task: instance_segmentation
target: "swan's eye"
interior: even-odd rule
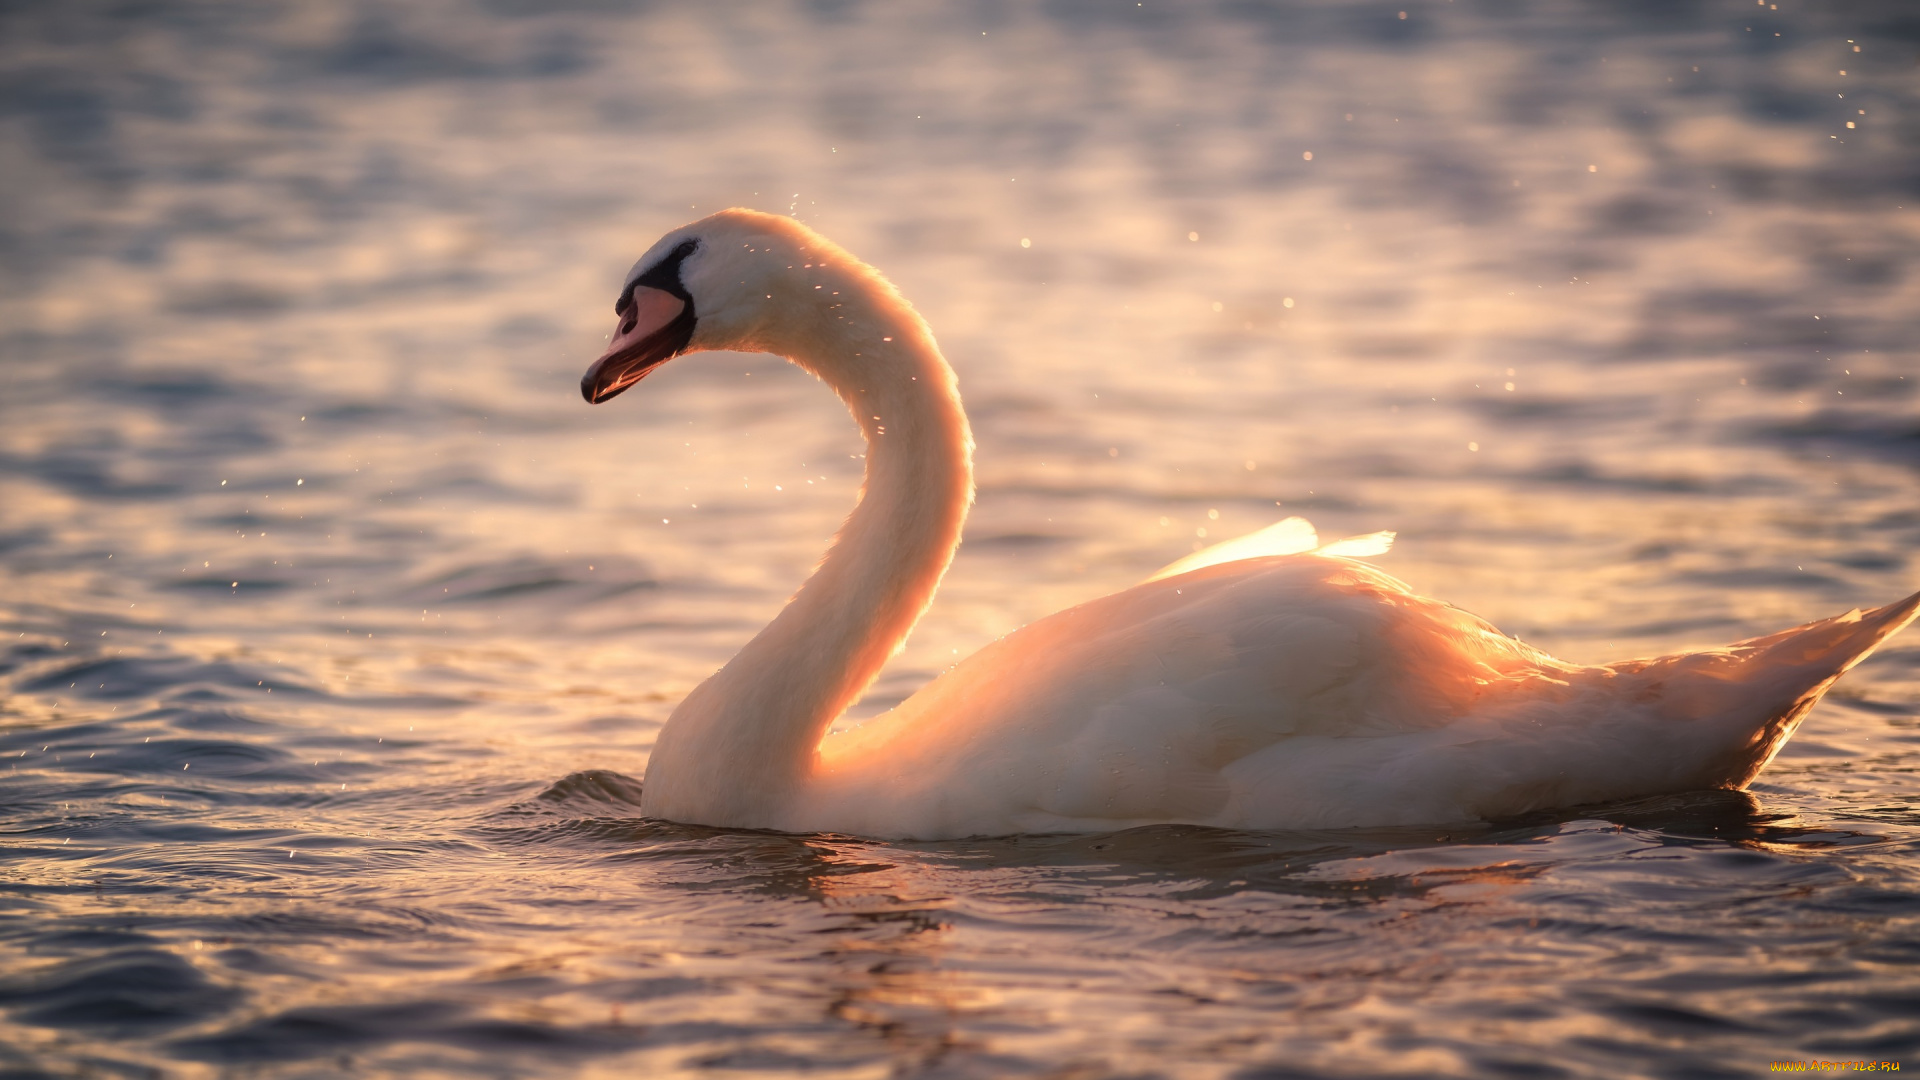
[[[616,314],[624,317],[634,304],[633,294],[635,287],[642,286],[658,289],[687,301],[692,300],[681,280],[681,263],[698,249],[699,241],[690,239],[680,243],[664,258],[643,272],[637,266],[615,307]]]

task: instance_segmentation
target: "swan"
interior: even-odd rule
[[[954,377],[924,320],[880,273],[794,219],[732,208],[669,232],[637,261],[617,296],[617,331],[580,383],[588,403],[606,402],[674,356],[706,349],[779,354],[826,382],[848,406],[869,447],[861,497],[818,567],[774,620],[680,703],[659,733],[644,779],[642,814],[683,823],[922,840],[1019,833],[1104,831],[1165,822],[1263,830],[1455,823],[1683,790],[1744,787],[1765,766],[1836,678],[1915,617],[1920,595],[1712,650],[1591,667],[1562,662],[1451,606],[1425,597],[1356,557],[1383,549],[1387,534],[1317,549],[1310,525],[1295,519],[1186,558],[1134,587],[1061,611],[992,642],[883,715],[831,736],[827,729],[872,681],[927,607],[955,551],[972,497],[971,438]]]

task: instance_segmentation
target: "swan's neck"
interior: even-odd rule
[[[813,575],[774,620],[722,669],[694,690],[671,716],[651,755],[642,808],[650,816],[720,825],[772,827],[813,770],[819,742],[832,722],[860,695],[899,647],[930,601],[957,545],[971,494],[971,439],[951,372],[921,320],[887,289],[860,318],[843,308],[811,321],[819,331],[779,350],[832,385],[860,423],[868,445],[862,497]]]

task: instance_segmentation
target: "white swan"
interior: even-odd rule
[[[1704,652],[1588,668],[1561,662],[1338,551],[1311,553],[1311,528],[1296,520],[1181,562],[1142,584],[1050,616],[987,646],[884,715],[838,735],[826,730],[874,677],[926,608],[955,550],[971,496],[971,439],[952,373],[922,320],[878,272],[792,219],[731,209],[669,233],[638,261],[618,299],[619,330],[581,383],[589,402],[606,401],[676,354],[719,349],[775,352],[820,377],[848,404],[869,445],[863,495],[817,570],[773,622],[682,702],[659,735],[644,782],[646,815],[691,823],[926,839],[1027,832],[1098,831],[1167,821],[1261,829],[1457,822],[1678,790],[1743,787],[1766,764],[1836,677],[1914,617],[1920,597]],[[1355,544],[1354,553],[1383,548],[1384,537]]]

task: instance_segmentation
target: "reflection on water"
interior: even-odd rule
[[[26,1075],[801,1072],[817,1075],[1748,1075],[1775,1058],[1900,1058],[1916,1047],[1914,752],[1920,647],[1900,640],[1847,677],[1749,795],[1696,794],[1475,827],[1258,836],[1183,827],[919,845],[708,830],[637,819],[647,747],[672,704],[778,609],[846,510],[859,476],[858,437],[824,389],[771,358],[715,355],[672,364],[612,407],[587,410],[574,387],[606,331],[618,275],[664,229],[728,203],[795,213],[886,270],[928,317],[959,372],[980,443],[981,498],[933,614],[858,711],[870,715],[978,645],[1041,614],[1132,582],[1195,546],[1302,512],[1332,536],[1397,529],[1388,570],[1571,660],[1593,662],[1732,640],[1911,591],[1919,528],[1916,24],[1907,5],[1555,4],[602,5],[442,0],[398,5],[13,5],[0,18],[0,740],[1,1068]]]

